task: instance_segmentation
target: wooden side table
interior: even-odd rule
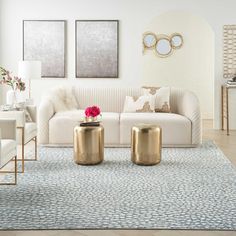
[[[236,89],[236,86],[232,86],[224,84],[224,85],[221,86],[221,126],[222,130],[224,130],[225,118],[226,120],[226,125],[227,135],[229,135],[229,90],[232,89]]]

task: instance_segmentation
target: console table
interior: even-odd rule
[[[232,86],[224,84],[224,85],[221,86],[221,123],[222,121],[221,126],[222,130],[224,130],[225,118],[226,120],[226,125],[227,135],[229,135],[229,90],[232,89],[236,89],[236,86]]]

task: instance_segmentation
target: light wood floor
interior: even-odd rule
[[[189,231],[185,230],[63,230],[59,231],[55,230],[51,230],[49,231],[0,231],[0,236],[61,236],[236,236],[236,231],[199,231],[193,230]],[[225,131],[217,130],[212,129],[212,120],[204,120],[203,125],[203,140],[214,140],[215,142],[236,167],[236,131],[231,131],[229,136],[227,136]]]

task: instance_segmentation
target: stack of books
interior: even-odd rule
[[[80,126],[84,127],[85,126],[100,126],[100,122],[99,121],[95,121],[93,122],[82,122],[81,121]]]
[[[236,87],[236,81],[235,81],[231,79],[229,81],[228,79],[226,85],[232,87],[230,86],[235,87]]]

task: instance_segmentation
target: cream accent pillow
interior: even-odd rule
[[[123,112],[154,112],[154,108],[155,100],[154,96],[144,95],[137,98],[129,96],[126,96],[124,106]]]
[[[170,97],[170,87],[142,87],[144,96],[145,95],[152,95],[155,99],[155,112],[171,112],[170,105],[170,101],[169,103]]]
[[[33,122],[32,118],[29,111],[28,110],[26,105],[25,102],[19,102],[21,103],[17,103],[16,106],[16,110],[23,111],[24,111],[25,117],[25,121],[28,122]]]
[[[32,122],[33,121],[31,116],[28,110],[27,109],[26,107],[24,110],[25,114],[25,118],[26,122]]]
[[[51,90],[49,95],[47,97],[53,104],[55,112],[57,112],[69,110],[78,109],[78,105],[73,91],[72,86],[65,85],[63,86],[59,86]]]

